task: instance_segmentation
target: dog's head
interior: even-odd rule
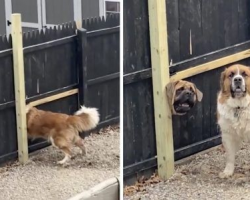
[[[172,114],[179,115],[183,115],[185,114],[193,108],[197,101],[201,101],[203,96],[202,92],[199,90],[197,88],[193,83],[187,81],[179,80],[181,81],[171,82],[167,85],[167,93],[169,102],[172,110]]]
[[[221,74],[221,78],[220,83],[221,87],[221,91],[224,96],[228,98],[231,96],[233,98],[238,98],[238,99],[246,96],[246,94],[250,94],[250,68],[246,66],[238,64],[235,64],[224,70]]]

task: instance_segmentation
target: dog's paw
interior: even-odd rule
[[[82,149],[80,152],[81,155],[83,156],[87,156],[87,152],[86,149]]]
[[[70,161],[71,157],[71,156],[66,154],[63,160],[58,161],[57,164],[63,165],[69,161]]]
[[[63,160],[59,161],[58,160],[57,164],[61,165],[65,164],[65,161]]]
[[[225,171],[227,170],[224,171],[219,173],[219,178],[224,179],[226,179],[232,176],[233,175],[233,171]]]

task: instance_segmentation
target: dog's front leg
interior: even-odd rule
[[[226,166],[223,172],[222,171],[219,175],[220,178],[227,178],[233,175],[235,166],[235,156],[237,151],[239,150],[241,141],[240,143],[240,141],[239,138],[235,137],[234,138],[232,133],[222,133],[222,142],[226,152]]]

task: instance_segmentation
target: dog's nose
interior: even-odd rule
[[[234,80],[234,82],[238,84],[242,83],[242,77],[235,77]]]
[[[191,96],[192,92],[191,94],[191,91],[186,91],[186,95],[189,96]]]

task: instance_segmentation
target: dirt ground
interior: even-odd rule
[[[219,147],[207,153],[195,156],[191,161],[182,165],[176,166],[176,171],[172,178],[167,181],[160,181],[157,176],[130,187],[125,188],[125,200],[177,200],[250,200],[250,145],[244,144],[242,148],[238,153],[236,159],[236,170],[234,176],[228,179],[219,179],[218,174],[225,168],[225,154]]]
[[[75,156],[67,166],[60,166],[55,162],[63,158],[63,154],[54,147],[49,147],[39,151],[30,157],[30,162],[25,165],[21,165],[16,162],[4,167],[0,167],[0,200],[65,200],[73,196],[98,184],[106,179],[119,176],[119,126],[112,126],[99,131],[101,134],[93,134],[85,138],[85,144],[87,151],[87,157],[78,154],[80,149],[76,148],[73,149]]]

